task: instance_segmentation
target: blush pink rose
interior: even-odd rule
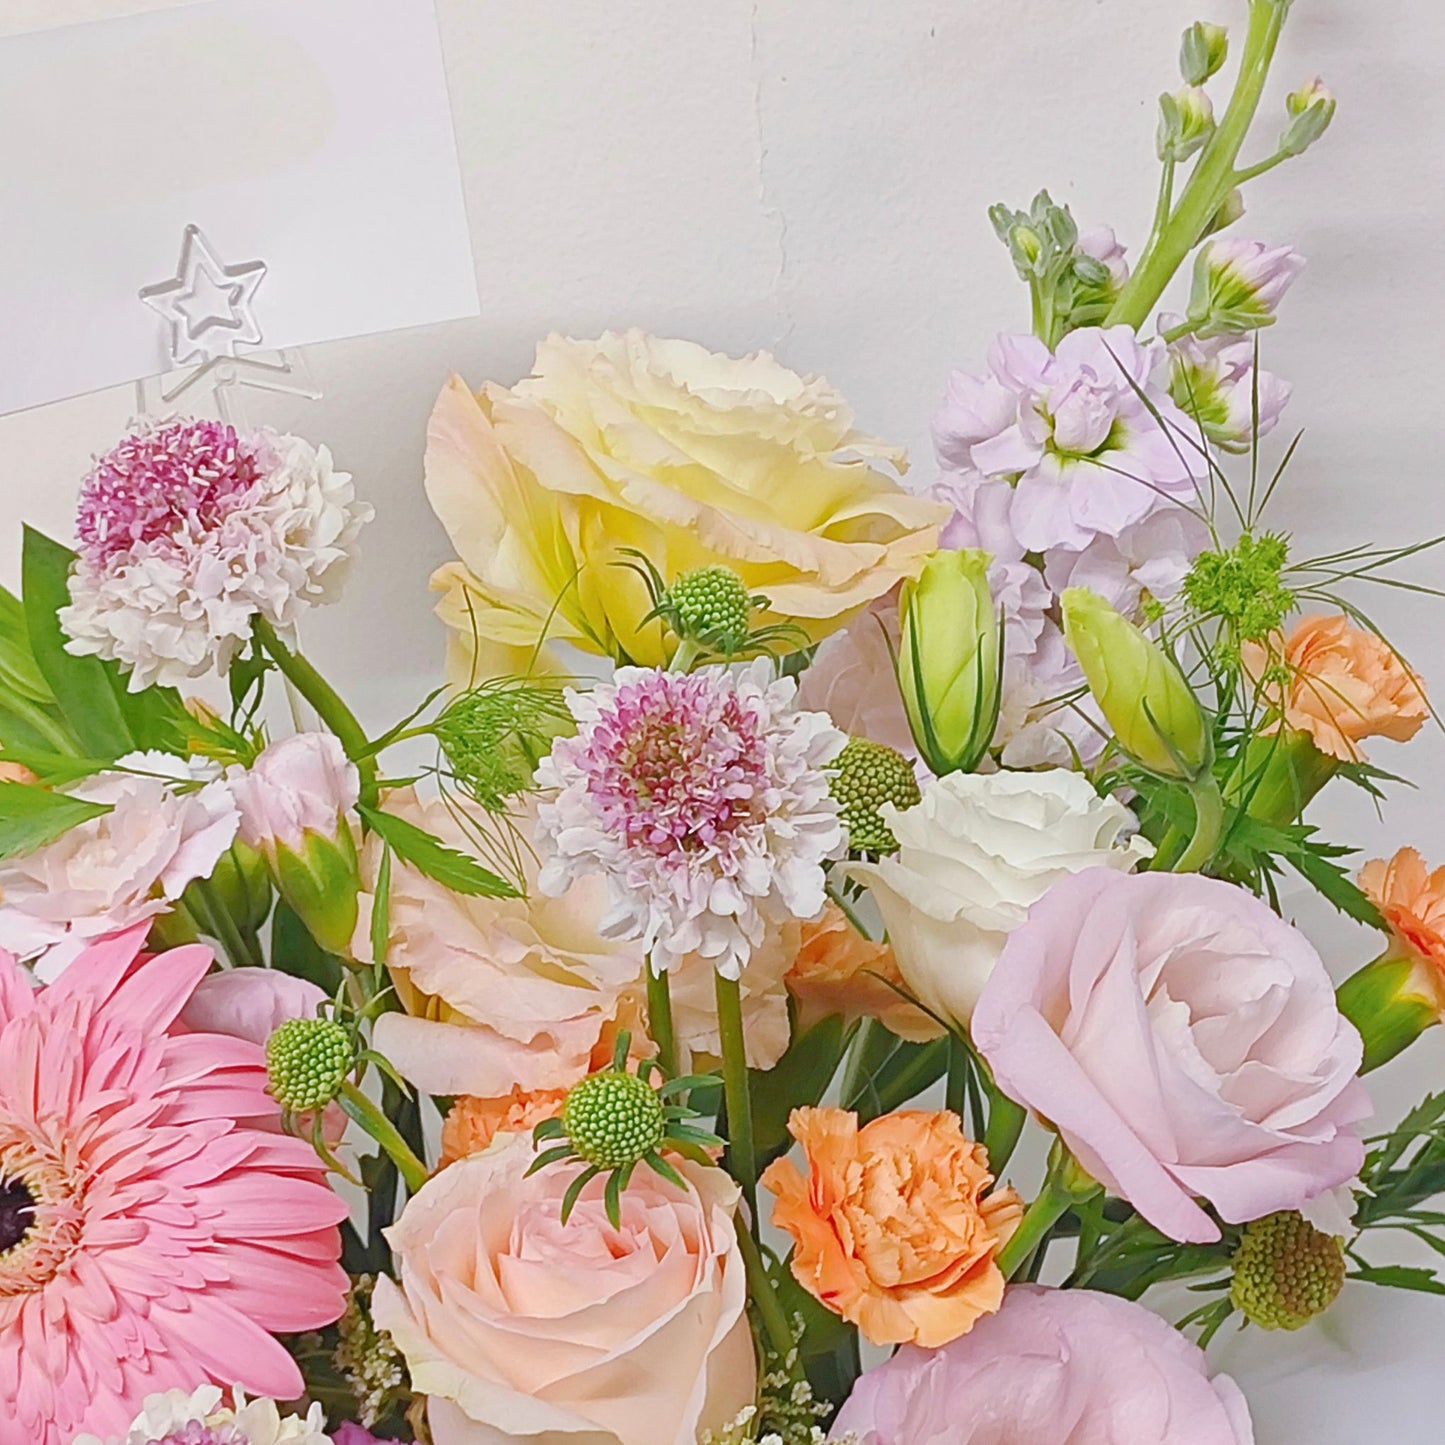
[[[1198,1347],[1145,1307],[1108,1295],[1083,1290],[1055,1290],[1023,1285],[1010,1287],[1000,1311],[979,1321],[972,1331],[937,1351],[904,1345],[888,1362],[862,1375],[835,1422],[834,1439],[852,1435],[865,1445],[1062,1445],[1253,1445],[1254,1435],[1245,1398],[1229,1376],[1210,1377],[1206,1357]]]
[[[1092,869],[1057,882],[1010,937],[973,1016],[974,1040],[1006,1093],[1050,1121],[1083,1167],[1172,1239],[1215,1242],[1221,1231],[1195,1200],[1204,1197],[1230,1223],[1244,1222],[1301,1205],[1357,1175],[1365,1148],[1353,1126],[1371,1112],[1357,1073],[1363,1056],[1360,1036],[1338,1011],[1332,982],[1310,942],[1254,896],[1226,882],[1191,876]]]
[[[426,1396],[434,1445],[694,1445],[702,1430],[720,1430],[754,1399],[756,1377],[742,1262],[733,1225],[739,1191],[723,1170],[675,1160],[685,1191],[640,1168],[622,1197],[620,1229],[606,1220],[601,1177],[589,1184],[566,1226],[560,1221],[563,1196],[578,1170],[555,1166],[525,1177],[535,1155],[529,1138],[504,1134],[487,1150],[450,1165],[422,1188],[387,1234],[396,1258],[399,1284],[383,1277],[376,1285],[372,1314],[407,1357],[413,1387]]]

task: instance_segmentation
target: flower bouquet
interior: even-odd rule
[[[1245,185],[1312,147],[1336,110],[1318,81],[1291,95],[1273,151],[1245,160],[1289,0],[1250,0],[1233,91],[1215,114],[1231,36],[1196,23],[1181,45],[1182,87],[1160,98],[1158,211],[1138,259],[1045,194],[990,216],[1031,299],[1032,330],[995,340],[984,373],[956,372],[935,420],[937,475],[906,490],[900,453],[861,431],[838,393],[762,354],[736,360],[637,333],[545,341],[522,383],[445,386],[428,431],[427,492],[458,553],[432,580],[451,639],[447,684],[370,730],[301,649],[303,614],[334,597],[370,511],[324,447],[200,418],[144,417],[83,479],[74,548],[28,531],[21,593],[0,603],[0,1445],[361,1445],[380,1438],[452,1445],[795,1445],[822,1440],[1244,1445],[1254,1439],[1246,1399],[1206,1356],[1220,1330],[1300,1330],[1350,1288],[1445,1289],[1428,1266],[1378,1262],[1381,1232],[1445,1252],[1445,1094],[1376,1125],[1363,1082],[1445,1014],[1445,879],[1410,849],[1358,869],[1306,819],[1327,784],[1387,791],[1374,740],[1407,741],[1431,716],[1421,679],[1362,610],[1363,583],[1397,584],[1417,542],[1302,558],[1266,518],[1295,450],[1271,441],[1290,387],[1262,367],[1263,337],[1303,264],[1290,247],[1234,238]],[[1376,956],[1339,987],[1279,903],[1286,878],[1382,933]]]

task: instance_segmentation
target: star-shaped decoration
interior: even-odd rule
[[[176,367],[236,357],[240,348],[258,346],[263,336],[254,311],[254,296],[268,269],[261,260],[226,266],[197,225],[185,227],[178,271],[175,277],[143,288],[138,296],[167,322],[170,360]]]

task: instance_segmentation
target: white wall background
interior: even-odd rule
[[[1021,204],[1045,184],[1086,223],[1111,222],[1137,249],[1153,203],[1153,101],[1172,79],[1179,30],[1198,17],[1241,24],[1245,0],[1048,0],[513,0],[438,0],[484,308],[480,320],[314,348],[309,359],[326,399],[276,419],[332,445],[379,513],[348,600],[309,627],[311,650],[374,723],[389,719],[436,674],[441,642],[425,580],[448,550],[420,491],[426,413],[448,370],[509,382],[526,372],[539,335],[637,325],[736,352],[767,346],[800,370],[824,372],[855,404],[864,427],[913,447],[917,477],[929,475],[928,422],[950,367],[976,368],[994,330],[1027,328],[1027,300],[983,214],[996,199]],[[1336,127],[1314,153],[1256,184],[1241,233],[1297,244],[1312,261],[1265,346],[1267,364],[1297,384],[1290,422],[1308,433],[1273,520],[1296,534],[1299,553],[1445,533],[1439,379],[1445,304],[1440,241],[1445,232],[1445,7],[1436,0],[1297,0],[1266,112],[1295,84],[1321,72],[1341,99]],[[1413,1445],[1445,1440],[1438,1405],[1445,1303],[1356,1286],[1324,1325],[1287,1341],[1251,1334],[1216,1351],[1252,1395],[1262,1445],[1351,1445],[1379,1435]],[[125,421],[132,398],[122,390],[0,420],[0,580],[14,583],[22,518],[66,536],[77,480]],[[1433,730],[1402,751],[1383,744],[1377,759],[1420,780],[1378,819],[1363,798],[1328,799],[1319,819],[1330,834],[1380,853],[1410,841],[1445,863],[1445,737]],[[1445,606],[1382,590],[1369,600],[1380,621],[1445,696]],[[164,7],[168,0],[4,0],[0,33]],[[1385,1115],[1445,1073],[1445,1047],[1427,1047],[1376,1088]],[[1302,899],[1302,920],[1342,970],[1362,960],[1366,939]],[[24,337],[0,337],[0,365],[24,365]],[[1416,566],[1416,580],[1445,584],[1445,553]]]

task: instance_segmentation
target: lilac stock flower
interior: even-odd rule
[[[1209,545],[1208,527],[1200,517],[1182,508],[1173,507],[1158,511],[1122,531],[1117,537],[1098,536],[1081,553],[1059,548],[1044,555],[1044,575],[1050,589],[1057,595],[1072,586],[1086,587],[1107,599],[1117,610],[1132,618],[1138,616],[1146,598],[1167,602],[1179,592],[1196,556]]]
[[[1160,384],[1164,349],[1141,344],[1130,327],[1077,329],[1063,339],[1054,353],[1031,336],[1000,336],[990,351],[990,374],[978,378],[955,373],[934,424],[935,443],[942,465],[959,474],[950,485],[968,487],[973,477],[1013,484],[1007,520],[1013,538],[1026,551],[1083,550],[1097,534],[1115,536],[1160,507],[1193,500],[1197,481],[1206,474],[1202,458],[1189,443],[1190,425]]]
[[[1234,335],[1272,324],[1282,299],[1306,264],[1304,258],[1290,246],[1271,246],[1258,240],[1214,239],[1200,249],[1195,267],[1188,319],[1195,333],[1204,338]]]
[[[1260,439],[1276,428],[1293,388],[1278,376],[1260,368],[1256,376],[1254,339],[1236,334],[1202,339],[1185,335],[1170,346],[1170,392],[1177,405],[1214,444],[1228,451],[1247,451],[1257,435]],[[1178,317],[1160,316],[1160,327],[1165,333],[1180,329]]]

